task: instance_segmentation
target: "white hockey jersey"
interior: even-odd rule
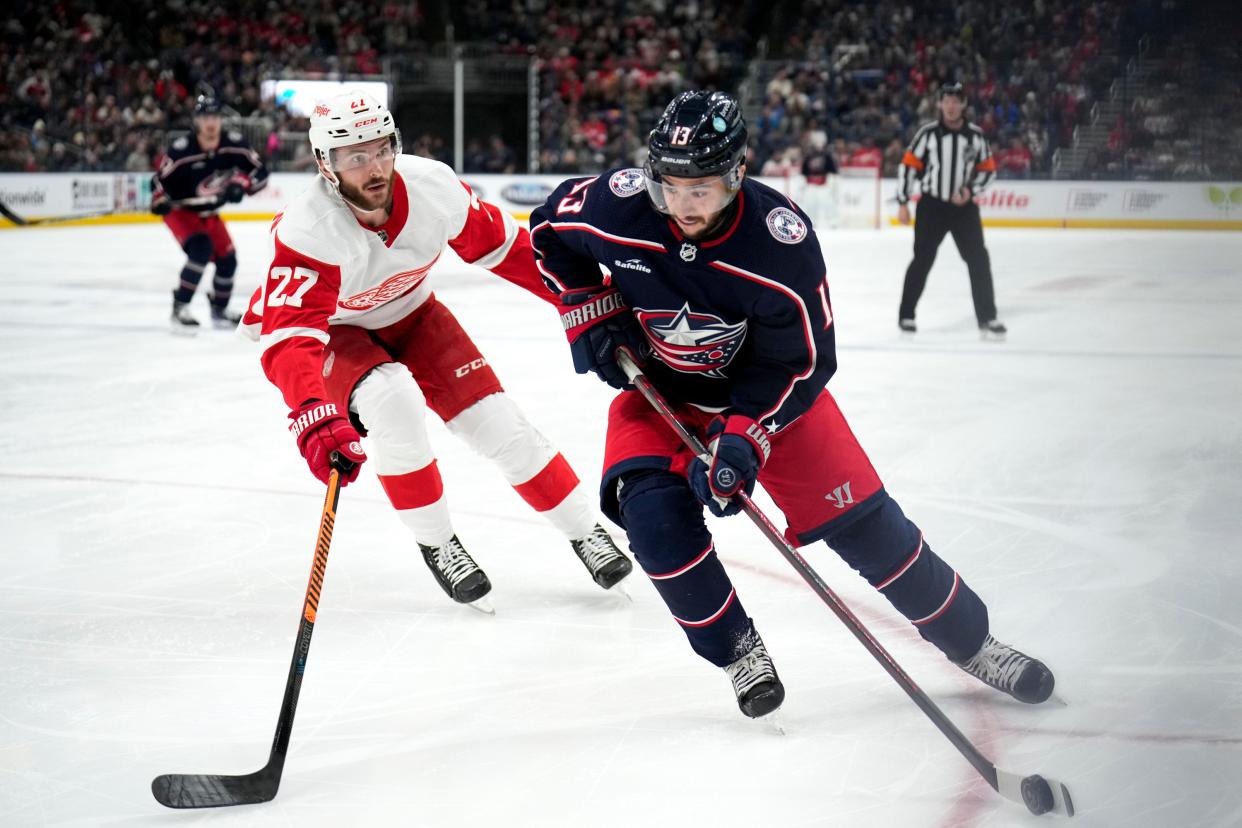
[[[261,342],[263,368],[292,409],[311,398],[326,398],[322,377],[322,361],[330,324],[346,324],[376,330],[396,323],[429,299],[433,291],[425,278],[448,244],[464,261],[484,267],[552,302],[535,267],[528,231],[497,206],[480,200],[445,164],[421,157],[401,155],[396,160],[392,211],[387,224],[374,228],[362,225],[334,189],[321,177],[275,216],[270,229],[271,261],[265,281],[253,297],[242,322],[243,332]]]

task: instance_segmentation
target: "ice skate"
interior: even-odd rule
[[[901,318],[899,321],[899,328],[903,334],[914,334],[917,330],[917,326],[913,318]]]
[[[440,546],[419,545],[425,561],[440,587],[455,601],[465,604],[471,604],[486,595],[492,589],[488,578],[462,546],[456,535]]]
[[[587,568],[595,582],[604,589],[610,589],[631,573],[633,567],[631,561],[621,552],[605,529],[597,523],[587,536],[571,541],[574,552]]]
[[[194,336],[200,331],[200,322],[189,312],[188,303],[174,301],[170,321],[171,331],[174,335],[185,336]]]
[[[981,338],[986,341],[1002,341],[1006,338],[1007,330],[1006,326],[996,318],[990,321],[979,325],[979,329]]]
[[[964,662],[954,662],[965,671],[990,686],[1028,704],[1037,704],[1045,701],[1051,696],[1055,681],[1053,674],[1043,663],[1015,649],[997,641],[989,634],[976,654]]]
[[[723,668],[732,681],[740,711],[748,717],[757,718],[771,713],[782,705],[785,694],[783,685],[776,672],[773,662],[757,632],[752,629],[742,645],[750,648],[737,660]]]
[[[241,319],[241,314],[228,310],[227,307],[219,307],[213,304],[211,307],[211,319],[214,328],[220,330],[232,330],[236,329]]]

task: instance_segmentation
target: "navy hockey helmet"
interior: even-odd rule
[[[733,97],[723,92],[689,91],[680,94],[669,103],[649,138],[649,154],[647,168],[650,177],[657,181],[663,175],[687,177],[702,177],[723,175],[733,170],[745,156],[747,133],[739,105]]]
[[[669,213],[665,190],[671,188],[663,182],[665,176],[696,179],[711,178],[723,179],[727,196],[724,204],[731,200],[741,186],[742,176],[740,169],[744,162],[747,143],[747,131],[738,102],[725,92],[687,91],[676,96],[669,104],[649,136],[649,153],[644,170],[647,180],[647,191],[657,209]]]
[[[222,108],[218,100],[214,97],[210,95],[199,95],[196,100],[193,112],[194,116],[213,115],[218,116],[222,114]]]

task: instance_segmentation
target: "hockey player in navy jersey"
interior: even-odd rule
[[[698,654],[727,672],[744,715],[759,717],[779,708],[785,693],[770,655],[717,556],[701,507],[723,517],[740,509],[731,496],[761,481],[788,521],[787,538],[798,547],[823,540],[882,594],[952,661],[984,682],[1026,703],[1040,703],[1051,695],[1055,678],[1045,665],[991,637],[986,605],[958,573],[936,555],[884,486],[825,386],[836,368],[833,318],[822,251],[807,216],[785,196],[745,176],[746,129],[737,102],[725,93],[685,92],[673,99],[650,136],[646,169],[616,169],[595,177],[566,181],[531,215],[532,242],[542,276],[559,296],[576,372],[591,371],[621,391],[609,408],[601,497],[604,512],[627,531],[632,551]],[[645,360],[644,373],[714,451],[710,467],[693,456],[628,381],[613,357],[618,345],[628,345]]]
[[[151,211],[162,218],[188,256],[173,292],[171,327],[173,334],[196,335],[200,325],[187,308],[209,263],[215,264],[209,301],[213,325],[218,328],[235,329],[242,316],[228,309],[237,263],[233,242],[217,210],[225,204],[236,203],[266,187],[269,172],[258,154],[250,147],[240,132],[223,130],[221,106],[215,98],[201,94],[195,102],[192,133],[175,138],[161,158],[153,182]]]

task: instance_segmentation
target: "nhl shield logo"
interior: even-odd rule
[[[624,198],[637,194],[645,189],[645,181],[642,171],[636,168],[622,169],[612,175],[609,181],[610,188],[615,195]]]
[[[683,261],[689,262],[694,261],[697,255],[697,247],[694,245],[687,242],[682,244],[680,251],[680,256]]]
[[[766,218],[767,225],[773,237],[784,244],[796,244],[800,242],[807,236],[808,228],[804,221],[793,211],[784,207],[780,207],[771,211]]]

